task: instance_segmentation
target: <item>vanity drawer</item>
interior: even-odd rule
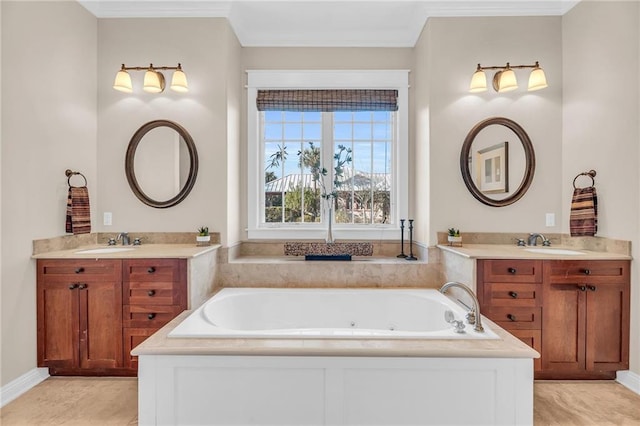
[[[133,259],[129,260],[125,260],[123,266],[123,278],[125,282],[175,282],[180,281],[186,269],[186,260],[182,259]]]
[[[483,305],[490,306],[531,307],[540,306],[542,301],[542,284],[502,283],[485,283],[483,286]]]
[[[177,288],[174,287],[173,283],[142,283],[147,284],[127,288],[126,290],[124,303],[134,305],[167,305],[180,304],[182,300],[181,295]]]
[[[562,260],[555,260],[546,262],[545,268],[545,274],[549,279],[548,281],[554,283],[595,283],[620,282],[629,280],[629,262],[625,260],[617,261],[584,261]]]
[[[88,276],[100,276],[100,278],[111,276],[120,280],[120,260],[99,260],[71,259],[67,260],[49,259],[44,259],[37,262],[39,271],[43,276],[69,276],[70,279],[77,279]]]
[[[538,283],[542,282],[542,261],[538,260],[480,260],[477,265],[483,270],[482,274],[485,282],[531,283]]]
[[[125,305],[123,308],[123,326],[128,327],[157,328],[157,329],[163,326],[179,314],[184,311],[183,307],[178,305],[170,305],[166,306],[162,305],[149,305],[145,306],[141,305]]]
[[[540,329],[542,316],[541,308],[523,308],[493,307],[482,311],[482,314],[490,319],[500,326],[507,330],[530,329]]]

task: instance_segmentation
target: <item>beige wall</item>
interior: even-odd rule
[[[207,225],[211,231],[220,232],[223,245],[228,243],[228,208],[237,218],[236,195],[229,196],[229,177],[238,174],[235,158],[238,145],[236,126],[227,127],[237,114],[228,108],[238,102],[239,45],[225,18],[153,19],[104,19],[98,21],[98,37],[98,191],[101,196],[97,209],[98,229],[105,232],[138,231],[168,231],[195,232],[199,226]],[[200,165],[196,182],[190,195],[180,204],[168,209],[155,209],[140,202],[129,188],[124,171],[124,159],[129,140],[136,130],[145,123],[157,119],[168,119],[181,124],[191,135],[197,148]],[[180,94],[167,89],[161,94],[151,94],[141,91],[144,72],[130,72],[134,88],[132,95],[112,90],[113,79],[122,62],[129,66],[145,66],[150,63],[160,66],[176,66],[179,61],[187,76],[190,90],[188,94]],[[113,226],[102,226],[103,212],[113,212]],[[172,71],[165,71],[165,79],[170,82]],[[237,226],[233,225],[233,240],[237,239]]]
[[[97,20],[76,2],[20,2],[2,1],[2,151],[1,155],[2,255],[1,287],[2,345],[1,385],[5,384],[36,367],[36,322],[35,263],[30,258],[33,239],[64,234],[67,183],[64,171],[68,168],[82,172],[87,177],[92,206],[97,205],[96,122],[96,50]]]
[[[424,119],[428,116],[428,129],[421,123],[414,123],[419,129],[416,143],[428,145],[428,158],[424,153],[419,160],[428,166],[417,167],[415,178],[416,182],[429,182],[429,198],[420,195],[417,211],[429,214],[428,244],[436,243],[436,233],[451,227],[459,228],[463,232],[523,232],[558,232],[563,221],[561,192],[562,116],[562,78],[561,19],[557,17],[509,17],[505,18],[430,18],[416,47],[416,59],[428,72],[415,73],[416,87],[427,86],[428,102],[415,111]],[[493,116],[507,117],[519,123],[529,135],[535,150],[537,165],[533,182],[524,197],[514,204],[499,208],[486,206],[475,200],[467,190],[462,180],[459,165],[460,150],[467,134],[477,122]],[[485,66],[512,64],[533,64],[537,59],[546,71],[549,87],[538,92],[527,92],[528,70],[516,71],[520,88],[516,91],[499,94],[492,89],[480,94],[468,93],[469,82],[478,62]],[[545,227],[545,213],[556,213],[556,227]],[[487,79],[490,86],[494,74],[487,70]]]
[[[592,169],[597,170],[596,183],[599,205],[598,235],[613,238],[632,240],[633,258],[640,259],[640,175],[638,169],[640,150],[640,63],[640,4],[636,2],[581,2],[563,17],[563,55],[564,77],[563,133],[562,144],[563,156],[562,181],[570,183],[578,173]],[[640,374],[640,287],[638,263],[636,259],[632,265],[631,370]],[[573,189],[571,184],[562,186],[562,200],[569,200]],[[569,202],[563,205],[565,218],[569,213]],[[563,223],[562,232],[568,232],[568,223]]]

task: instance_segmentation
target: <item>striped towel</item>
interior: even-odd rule
[[[570,217],[570,232],[571,236],[594,236],[597,231],[597,199],[596,190],[594,186],[582,188],[575,188],[572,199]]]
[[[85,185],[84,187],[69,187],[67,202],[66,217],[66,221],[65,228],[67,233],[79,234],[90,233],[91,231],[90,209],[88,189]]]

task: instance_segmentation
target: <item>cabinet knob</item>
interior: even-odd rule
[[[79,267],[75,269],[75,272],[76,274],[83,273],[85,269],[83,267]]]
[[[509,269],[508,267],[508,272],[511,274],[515,274],[517,272],[516,268],[510,267]]]
[[[155,272],[156,270],[156,268],[154,267],[149,267],[147,271],[149,274],[150,272],[150,274]]]
[[[78,284],[76,283],[69,285],[68,289],[69,288],[71,290],[73,290],[78,287]]]
[[[78,285],[78,289],[82,290],[83,289],[84,289],[88,287],[87,284],[83,284],[85,283],[81,284]]]
[[[511,314],[507,314],[507,318],[511,321],[514,321],[515,323],[516,319],[515,315]]]
[[[578,286],[579,290],[584,292],[585,290],[586,292],[586,286],[582,285],[584,286]]]
[[[153,296],[157,293],[156,292],[155,290],[149,290],[148,292],[148,296],[152,297]]]
[[[590,275],[591,272],[590,269],[583,269],[582,272],[586,275]]]
[[[516,298],[518,297],[518,293],[513,291],[511,291],[507,294],[510,294],[508,295],[515,299]]]
[[[151,320],[155,318],[156,314],[157,313],[149,313],[148,316],[147,316],[149,320]]]
[[[596,291],[596,287],[592,285],[590,285],[586,287],[591,291]]]

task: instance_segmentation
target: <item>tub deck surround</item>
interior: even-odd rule
[[[284,242],[284,252],[285,256],[325,255],[341,255],[346,254],[354,256],[373,256],[373,244],[369,242],[337,242],[331,243],[309,242]]]

